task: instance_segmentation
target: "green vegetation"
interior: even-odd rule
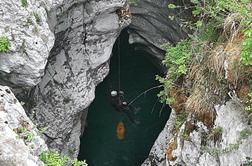
[[[158,96],[161,100],[161,102],[168,104],[170,104],[175,100],[169,96],[169,94],[171,90],[174,86],[176,82],[180,77],[185,75],[187,72],[187,64],[189,63],[190,55],[191,57],[190,50],[190,41],[186,40],[183,41],[178,43],[177,44],[176,46],[172,46],[168,44],[161,46],[167,50],[167,52],[163,61],[163,64],[169,69],[167,75],[169,77],[164,78],[157,76],[157,80],[164,85],[164,90],[159,93]]]
[[[38,24],[41,23],[41,17],[38,13],[34,13],[34,15],[35,19]]]
[[[207,139],[213,140],[214,142],[215,143],[221,140],[222,135],[223,131],[223,128],[221,127],[215,127],[217,128],[213,128],[209,134],[208,133]]]
[[[41,161],[42,161],[48,166],[64,166],[66,162],[67,163],[68,162],[68,158],[66,157],[62,157],[56,152],[51,151],[47,152],[42,152],[39,157]]]
[[[21,0],[21,3],[22,7],[27,7],[28,5],[28,1],[26,0]]]
[[[240,134],[240,139],[245,139],[249,137],[252,133],[251,130],[247,129],[245,129],[241,131]]]
[[[29,128],[31,128],[30,124],[26,121],[25,120],[21,120],[20,124],[21,126],[13,130],[18,134],[18,137],[19,139],[23,139],[25,143],[26,144],[33,141],[35,137],[35,136],[34,132]]]
[[[251,22],[252,14],[250,10],[250,5],[249,7],[250,0],[243,0],[239,1],[235,0],[210,0],[202,2],[203,1],[197,0],[191,0],[195,7],[195,10],[191,11],[194,16],[200,16],[200,17],[203,22],[203,19],[210,18],[217,20],[221,23],[223,23],[224,19],[230,14],[236,13],[240,16],[235,18],[239,19],[240,23],[242,26],[246,26],[250,24]]]
[[[243,46],[243,50],[241,54],[241,61],[246,65],[252,65],[252,23],[252,16],[250,0],[243,0],[239,1],[235,0],[211,0],[202,2],[198,0],[190,0],[195,6],[195,10],[191,11],[193,15],[199,18],[199,19],[195,24],[197,28],[201,28],[204,23],[210,20],[213,20],[218,23],[219,26],[222,27],[224,32],[228,32],[229,30],[230,35],[235,35],[239,32],[243,32],[244,36]]]
[[[43,128],[38,128],[38,129],[41,134],[45,133],[48,129],[48,127],[41,127]]]
[[[26,26],[34,25],[33,24],[32,19],[29,17],[28,19],[27,17]]]
[[[231,144],[227,147],[223,149],[218,148],[214,147],[215,148],[203,147],[202,149],[203,151],[208,153],[213,156],[216,157],[223,154],[227,154],[235,150],[238,150],[239,148],[239,143],[235,143],[237,144]]]
[[[252,133],[250,129],[245,129],[240,132],[240,136],[237,142],[233,144],[229,144],[226,148],[222,149],[216,147],[212,148],[208,147],[203,147],[203,149],[202,150],[206,152],[215,157],[219,155],[226,154],[231,152],[235,150],[238,150],[240,145],[241,144],[243,139],[247,139]]]
[[[252,166],[252,161],[247,163],[246,163],[241,166]]]
[[[25,132],[25,138],[26,142],[32,142],[33,141],[35,136],[34,133],[33,133],[29,131]]]
[[[214,91],[225,92],[218,90],[227,88],[223,74],[223,62],[219,61],[220,59],[224,59],[224,57],[214,57],[212,50],[217,48],[215,47],[226,43],[228,41],[232,41],[234,37],[237,37],[243,39],[242,44],[241,61],[244,66],[252,65],[252,8],[250,0],[243,0],[239,1],[235,0],[210,0],[206,1],[198,0],[191,0],[191,3],[184,6],[178,6],[172,3],[168,4],[169,11],[177,8],[192,9],[192,14],[195,18],[194,20],[190,21],[181,20],[181,26],[185,26],[193,31],[193,35],[188,35],[188,39],[185,39],[179,42],[174,46],[168,44],[164,44],[167,53],[163,62],[169,71],[164,78],[158,76],[157,78],[164,87],[164,90],[159,93],[160,101],[167,104],[173,104],[175,99],[171,97],[171,93],[175,88],[179,89],[183,89],[188,80],[190,80],[191,87],[186,87],[184,93],[189,95],[189,99],[185,105],[198,113],[205,113],[211,111],[214,104],[213,102],[217,102],[220,99],[210,92]],[[252,109],[252,94],[249,94],[250,100],[246,110],[250,112]],[[225,56],[221,49],[215,55]],[[207,94],[204,88],[208,88],[209,90]],[[193,88],[199,86],[198,90],[194,90]],[[213,61],[209,63],[202,63],[207,61]],[[209,107],[203,107],[203,105],[209,105]],[[217,87],[222,87],[219,89],[215,88]],[[214,96],[216,99],[212,99]]]
[[[139,0],[129,0],[129,4],[136,5],[137,5],[137,4]]]
[[[222,134],[223,130],[223,128],[221,127],[216,127],[218,128],[214,128],[212,129],[210,134],[209,134],[208,138],[213,138]]]
[[[85,161],[71,160],[69,157],[65,156],[62,157],[58,152],[52,151],[45,151],[40,154],[39,159],[44,162],[47,166],[63,166],[67,165],[78,166],[88,166],[86,162]]]
[[[214,128],[212,131],[212,133],[215,133],[213,134],[218,133],[222,133],[223,132],[223,128],[221,127],[216,127],[218,128]]]
[[[249,104],[245,107],[245,111],[249,113],[252,113],[252,93],[251,91],[248,95],[249,99],[248,103],[246,104]]]
[[[178,129],[183,125],[186,120],[186,115],[182,113],[178,115],[177,116],[175,124],[175,128]]]
[[[10,43],[8,38],[6,37],[0,37],[0,53],[7,52],[10,50]]]
[[[252,28],[245,30],[244,33],[244,40],[242,45],[243,51],[241,54],[241,59],[243,63],[243,64],[248,65],[252,65]]]

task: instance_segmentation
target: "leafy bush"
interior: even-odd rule
[[[10,49],[10,43],[8,38],[6,37],[0,37],[0,53],[4,52],[8,52]]]
[[[63,158],[56,152],[48,151],[50,152],[45,152],[41,153],[40,157],[39,155],[40,160],[44,162],[47,166],[64,166],[64,164],[68,162],[68,158],[64,157]]]
[[[35,134],[31,131],[25,126],[22,126],[16,129],[15,130],[18,135],[18,138],[23,139],[25,143],[28,143],[33,141],[35,137]]]
[[[242,44],[243,52],[242,50],[241,57],[241,62],[242,60],[243,64],[248,65],[252,65],[252,28],[245,30],[244,33],[244,40]]]
[[[26,0],[21,0],[21,3],[22,7],[27,7],[28,5],[28,1]]]
[[[87,161],[78,161],[77,159],[75,160],[74,160],[72,165],[75,166],[88,166],[86,162]]]
[[[224,26],[226,26],[224,22],[227,17],[229,16],[232,18],[227,22],[231,22],[231,27],[236,28],[238,32],[239,29],[244,29],[244,40],[242,44],[243,52],[242,50],[241,57],[241,61],[246,65],[252,65],[252,26],[251,28],[252,19],[251,4],[250,6],[251,1],[249,0],[243,0],[239,1],[235,0],[216,0],[204,1],[204,4],[200,1],[196,0],[192,0],[190,1],[196,5],[196,9],[192,12],[195,16],[199,16],[200,18],[199,22],[200,21],[204,20],[204,18],[209,17],[207,18],[213,19],[217,21]],[[233,19],[230,15],[234,14]]]
[[[166,78],[164,78],[157,76],[158,81],[164,85],[164,90],[159,93],[159,95],[158,95],[163,103],[170,104],[174,101],[170,98],[169,94],[175,83],[179,78],[187,73],[187,64],[189,63],[190,55],[191,57],[190,50],[190,41],[186,40],[179,42],[176,46],[172,46],[168,44],[162,46],[166,48],[167,52],[163,61],[163,64],[169,69]]]
[[[40,154],[39,159],[44,162],[47,166],[61,166],[70,165],[70,164],[74,166],[88,166],[86,162],[85,161],[71,160],[69,157],[65,156],[62,157],[58,152],[52,151],[45,151]]]
[[[41,17],[38,13],[34,13],[34,15],[35,19],[38,24],[41,22]]]
[[[241,131],[240,134],[240,139],[246,139],[252,134],[251,130],[247,129],[245,129]]]
[[[245,111],[249,113],[251,113],[252,111],[252,93],[251,91],[248,95],[249,99],[248,103],[246,104],[249,104],[245,107]]]
[[[239,1],[235,0],[211,0],[205,1],[195,0],[191,0],[195,7],[195,10],[191,11],[194,16],[199,16],[199,21],[203,21],[205,18],[218,20],[219,22],[223,24],[226,17],[231,13],[236,13],[240,16],[238,21],[239,21],[242,26],[246,26],[250,24],[252,20],[251,21],[252,16],[249,5],[250,1],[251,0],[243,0]]]
[[[164,90],[160,92],[158,96],[160,97],[161,101],[165,103],[170,104],[175,100],[170,97],[170,93],[176,84],[182,83],[183,79],[178,79],[186,75],[187,71],[187,67],[190,63],[190,58],[198,59],[202,60],[203,56],[207,55],[207,49],[211,49],[217,42],[223,42],[224,37],[230,38],[234,36],[240,32],[244,32],[244,40],[242,46],[241,61],[246,65],[252,65],[252,13],[251,0],[243,0],[239,1],[235,0],[211,0],[207,1],[199,0],[190,0],[191,3],[184,6],[178,6],[172,3],[168,4],[168,8],[172,10],[177,8],[192,9],[192,14],[198,21],[186,21],[180,20],[189,28],[194,30],[194,34],[189,36],[191,40],[185,40],[178,43],[175,47],[168,45],[166,48],[167,54],[166,52],[164,63],[168,70],[166,78],[158,77],[157,78],[164,86]]]
[[[191,0],[192,6],[177,6],[173,4],[168,4],[168,8],[172,9],[180,7],[189,8],[195,8],[192,12],[193,15],[199,19],[194,23],[189,24],[190,29],[202,29],[203,25],[210,21],[216,22],[218,26],[222,27],[223,29],[228,28],[232,29],[236,32],[244,30],[244,33],[243,50],[241,54],[241,58],[242,62],[246,65],[252,65],[252,24],[252,16],[250,0],[243,0],[239,1],[235,0],[210,0],[206,1],[196,0]]]
[[[178,129],[183,125],[186,120],[186,115],[182,113],[182,114],[177,115],[177,116],[175,124],[175,128]]]

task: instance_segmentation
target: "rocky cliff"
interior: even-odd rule
[[[0,0],[0,37],[6,37],[10,43],[9,51],[0,52],[0,84],[10,86],[18,96],[22,96],[27,101],[26,106],[27,110],[38,127],[47,129],[44,134],[46,142],[50,148],[55,149],[74,158],[78,155],[79,139],[87,114],[88,107],[95,97],[95,88],[109,72],[109,61],[113,45],[121,30],[130,23],[131,17],[126,0],[43,0],[39,1],[33,0],[28,1]],[[212,55],[202,64],[216,72],[225,83],[220,85],[218,79],[209,81],[207,76],[202,75],[203,68],[197,66],[191,76],[196,80],[195,85],[185,85],[191,88],[191,92],[186,96],[180,96],[180,90],[174,93],[179,101],[178,105],[171,105],[173,111],[164,129],[160,134],[143,166],[158,165],[224,165],[243,165],[251,162],[252,156],[251,116],[244,112],[245,92],[248,93],[247,78],[241,77],[242,81],[238,83],[240,71],[234,70],[235,65],[240,54],[241,43],[239,35],[237,41],[228,42],[215,48]],[[168,3],[173,3],[179,5],[184,5],[184,1],[148,0],[139,0],[136,5],[132,5],[130,10],[132,14],[132,23],[129,28],[130,37],[129,42],[136,45],[136,49],[142,49],[152,54],[157,64],[163,59],[165,51],[160,45],[166,42],[173,44],[186,37],[188,30],[180,26],[180,19],[189,19],[190,11],[177,9],[173,10],[167,10]],[[47,148],[40,136],[38,131],[26,115],[21,105],[8,87],[0,86],[0,132],[2,132],[0,139],[0,165],[40,165],[38,158],[39,153]],[[213,109],[199,118],[192,113],[209,105]],[[191,111],[182,122],[178,114],[183,104],[183,109]],[[217,103],[205,96],[220,97]],[[212,90],[210,86],[215,86]]]
[[[200,42],[202,50],[196,48],[194,37],[190,38],[193,42],[190,43],[197,52],[192,52],[192,59],[187,59],[188,63],[187,74],[183,75],[175,75],[179,78],[171,84],[177,85],[164,92],[171,98],[175,100],[169,104],[173,110],[166,125],[154,144],[148,157],[142,165],[147,166],[157,165],[160,166],[177,165],[204,166],[234,166],[251,165],[252,161],[252,134],[251,119],[252,115],[251,110],[251,66],[243,63],[241,57],[244,50],[244,40],[246,37],[241,29],[243,25],[238,26],[239,22],[235,19],[230,17],[237,14],[231,13],[222,19],[224,27],[214,27],[216,31],[212,33],[202,33],[210,36],[214,34],[218,40],[212,40],[207,38]],[[179,52],[178,47],[173,47],[176,57],[179,57],[180,53],[186,53],[182,48]],[[208,30],[210,24],[206,24],[205,28],[201,31]],[[179,62],[171,58],[175,63],[179,66]],[[248,10],[251,11],[251,2],[248,6]],[[169,78],[169,74],[173,74],[168,72],[167,76],[163,79]],[[169,61],[169,57],[165,60]],[[235,23],[237,27],[234,28]],[[251,30],[251,23],[249,27]],[[185,50],[189,52],[192,50]]]
[[[46,127],[47,129],[44,134],[48,146],[72,157],[78,156],[79,140],[81,133],[81,122],[84,125],[88,107],[95,97],[95,86],[102,81],[109,71],[109,59],[111,55],[113,45],[121,30],[130,23],[130,16],[127,5],[126,0],[63,0],[53,1],[49,0],[35,1],[9,1],[5,0],[0,2],[0,34],[10,42],[10,50],[0,53],[0,84],[10,86],[15,89],[16,94],[26,101],[26,106],[27,110],[33,117],[39,127]]]
[[[95,97],[95,87],[102,81],[109,71],[109,61],[114,43],[121,30],[130,22],[130,18],[126,15],[119,15],[121,10],[126,10],[126,0],[112,0],[110,1],[69,1],[63,3],[52,12],[51,20],[56,23],[54,26],[55,44],[50,54],[44,76],[41,81],[36,87],[30,97],[34,99],[32,111],[36,113],[36,119],[39,126],[47,127],[49,129],[45,132],[47,145],[51,148],[56,149],[63,153],[73,157],[77,157],[80,142],[79,139],[81,132],[81,125],[85,123],[82,117],[86,116],[88,107]]]
[[[0,53],[0,79],[1,77],[0,83],[3,84],[14,87],[30,87],[34,86],[39,83],[41,78],[43,75],[49,53],[54,43],[54,34],[50,31],[49,26],[47,20],[47,12],[53,8],[58,4],[63,3],[59,0],[53,1],[49,0],[43,1],[29,1],[27,5],[22,5],[21,1],[11,0],[2,0],[0,3],[0,33],[1,37],[7,37],[11,44],[9,51],[4,53]]]
[[[186,0],[184,1],[168,0],[137,0],[136,3],[132,4],[130,10],[132,14],[132,22],[129,27],[129,44],[136,44],[136,49],[143,50],[148,52],[154,57],[153,59],[156,64],[161,70],[165,70],[160,62],[164,59],[165,49],[160,46],[168,42],[173,44],[177,42],[186,37],[189,31],[187,28],[180,26],[181,20],[179,19],[189,20],[192,18],[191,15],[190,10],[181,10],[183,9],[169,10],[167,9],[169,3],[173,3],[182,6],[189,1]]]
[[[0,166],[38,166],[43,165],[38,159],[38,155],[43,151],[48,150],[44,140],[40,137],[41,133],[36,129],[36,127],[27,116],[22,106],[8,87],[4,86],[0,86]]]
[[[187,135],[188,125],[191,121],[196,121],[189,116],[176,135],[174,130],[176,121],[176,113],[173,111],[168,122],[163,130],[160,134],[152,148],[148,158],[146,160],[141,166],[150,166],[154,165],[161,166],[175,165],[206,166],[210,165],[213,166],[234,166],[251,164],[252,152],[251,142],[252,143],[251,127],[248,123],[246,114],[244,114],[243,108],[237,99],[232,99],[223,105],[216,105],[215,109],[217,114],[213,130],[208,130],[206,126],[200,121],[192,125],[197,129]]]

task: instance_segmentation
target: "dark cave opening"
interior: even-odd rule
[[[79,157],[80,160],[87,160],[88,166],[139,166],[146,159],[155,140],[163,128],[169,117],[170,111],[170,107],[164,107],[161,112],[162,105],[158,101],[157,93],[161,90],[157,88],[143,95],[132,104],[133,107],[139,109],[134,111],[134,117],[137,122],[136,124],[131,122],[128,117],[124,114],[117,111],[111,106],[109,97],[112,90],[117,90],[119,85],[118,73],[119,67],[118,55],[120,54],[120,83],[121,81],[120,88],[125,92],[124,96],[126,101],[129,102],[142,92],[160,84],[155,80],[155,76],[162,74],[153,63],[148,53],[141,51],[135,51],[134,46],[130,45],[129,46],[127,29],[125,29],[118,38],[113,49],[113,55],[110,61],[110,73],[105,79],[96,89],[96,98],[89,108],[88,115],[86,121],[86,126],[81,141]],[[123,125],[123,138],[118,138],[118,126]]]

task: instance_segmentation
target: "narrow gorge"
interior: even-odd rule
[[[250,1],[224,0],[217,1],[173,0],[31,0],[0,0],[0,7],[0,166],[63,166],[67,165],[80,166],[158,166],[180,165],[185,166],[250,166],[252,162],[252,86],[251,81],[252,49],[252,6]]]

